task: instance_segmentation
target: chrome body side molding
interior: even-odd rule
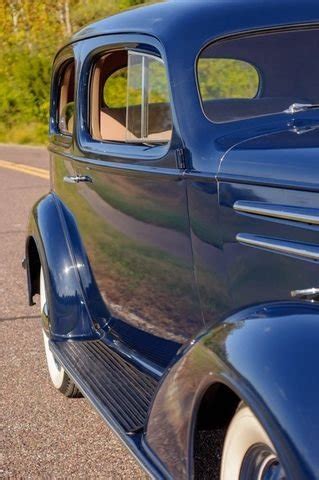
[[[274,252],[288,255],[298,257],[309,260],[315,261],[319,261],[319,245],[308,244],[284,240],[276,238],[262,236],[258,235],[244,233],[240,233],[236,235],[236,240],[240,243],[245,245],[263,249]]]
[[[304,300],[308,300],[312,302],[317,302],[319,299],[319,288],[312,287],[312,288],[293,290],[291,292],[291,296],[294,298]]]
[[[281,219],[315,225],[319,225],[319,209],[299,207],[294,207],[283,205],[277,205],[260,202],[244,201],[235,201],[233,206],[234,210],[238,212],[255,215],[271,217],[277,219]]]

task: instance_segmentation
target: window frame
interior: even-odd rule
[[[161,43],[154,37],[143,34],[112,34],[94,38],[83,42],[81,53],[81,62],[82,66],[78,84],[77,107],[77,141],[79,149],[85,155],[87,159],[100,157],[102,162],[123,163],[139,163],[144,160],[159,160],[167,155],[171,151],[181,148],[182,142],[178,133],[176,114],[172,94],[170,74],[167,65],[166,53]],[[103,141],[92,138],[90,131],[90,89],[86,86],[90,84],[93,67],[97,57],[116,50],[132,50],[158,57],[163,60],[168,84],[168,92],[172,118],[172,134],[170,142],[152,146],[135,143],[130,143]]]
[[[49,136],[50,142],[63,147],[70,147],[75,136],[76,118],[76,97],[77,93],[76,76],[76,72],[77,68],[76,64],[76,60],[72,46],[67,46],[58,53],[54,61],[51,79],[50,117],[49,122]],[[70,62],[74,62],[74,108],[74,125],[72,134],[62,132],[59,127],[59,108],[62,73]]]

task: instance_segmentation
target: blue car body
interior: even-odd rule
[[[50,129],[51,189],[32,209],[26,245],[26,254],[30,305],[39,290],[39,272],[42,265],[48,288],[49,323],[43,325],[50,336],[51,346],[61,363],[83,392],[150,473],[157,478],[191,478],[194,474],[195,431],[200,421],[205,431],[226,424],[239,401],[243,400],[260,420],[276,448],[288,479],[319,479],[319,391],[316,367],[319,362],[318,338],[319,311],[315,301],[291,298],[291,291],[318,287],[319,233],[319,213],[318,110],[311,109],[291,114],[284,112],[220,123],[211,122],[203,112],[196,74],[196,62],[204,47],[217,40],[252,33],[319,28],[319,6],[317,0],[306,0],[299,5],[291,0],[259,2],[250,0],[200,1],[171,1],[132,10],[98,22],[83,29],[56,56],[53,72]],[[158,51],[165,64],[169,83],[173,124],[172,137],[168,147],[158,145],[151,147],[93,140],[90,132],[88,99],[92,60],[104,49],[127,44],[143,51]],[[87,373],[78,353],[76,368],[73,357],[62,345],[79,345],[84,342],[103,342],[129,375],[131,365],[140,372],[150,389],[141,421],[131,422],[130,405],[112,402],[112,386],[109,401],[86,382]],[[58,86],[55,75],[61,65],[71,57],[75,59],[75,119],[73,135],[63,135],[57,126]],[[69,185],[62,180],[68,175],[90,176],[90,185]],[[97,385],[105,380],[96,362]],[[221,404],[229,398],[229,411]]]

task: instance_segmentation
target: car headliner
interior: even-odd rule
[[[73,36],[72,42],[100,35],[122,33],[135,33],[151,35],[157,38],[163,43],[167,45],[173,42],[176,48],[184,48],[196,44],[199,48],[210,40],[232,33],[287,25],[319,23],[319,0],[303,0],[300,4],[294,0],[168,0],[131,9],[96,22],[85,27]]]

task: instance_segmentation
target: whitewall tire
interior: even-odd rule
[[[262,480],[265,478],[275,478],[279,480],[284,480],[286,477],[279,461],[273,445],[264,429],[252,412],[245,404],[241,404],[233,418],[227,431],[223,449],[220,480]]]
[[[68,397],[76,397],[81,396],[80,392],[74,383],[54,356],[50,348],[49,343],[49,338],[47,334],[43,328],[43,337],[46,357],[49,374],[51,381],[55,388]],[[41,313],[42,313],[47,301],[46,290],[43,271],[41,267],[40,278],[40,299]]]

